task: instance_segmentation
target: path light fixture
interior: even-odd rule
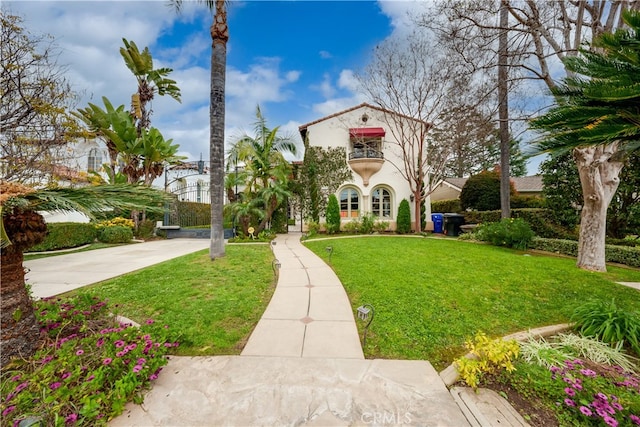
[[[333,248],[332,246],[328,246],[327,248],[326,246],[326,250],[329,255],[329,262],[331,262],[331,257],[333,252]]]
[[[279,260],[278,259],[274,259],[272,262],[272,267],[274,274],[274,276],[277,276],[277,271],[281,268],[281,264]]]
[[[357,308],[357,314],[359,319],[363,321],[368,321],[364,328],[363,335],[363,349],[366,345],[366,338],[368,329],[373,320],[375,313],[373,306],[369,304],[365,304]]]

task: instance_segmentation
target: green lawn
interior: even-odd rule
[[[79,290],[109,300],[110,305],[117,304],[117,313],[140,323],[150,319],[169,326],[172,332],[177,334],[180,345],[175,352],[180,355],[206,355],[239,354],[250,334],[266,308],[274,290],[275,279],[271,265],[273,255],[268,245],[227,245],[225,257],[211,261],[207,250],[184,256]]]
[[[367,302],[375,307],[375,318],[370,327],[365,352],[366,358],[427,359],[439,370],[467,351],[463,347],[464,341],[480,330],[491,336],[501,336],[518,331],[541,326],[567,322],[574,308],[589,299],[615,299],[619,306],[635,310],[640,309],[640,292],[613,282],[617,281],[640,281],[640,270],[614,267],[609,267],[607,273],[591,273],[576,268],[574,259],[519,252],[487,245],[448,239],[395,237],[370,237],[306,241],[305,245],[328,262],[327,246],[333,246],[331,264],[345,287],[354,309]]]

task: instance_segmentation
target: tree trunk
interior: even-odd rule
[[[224,138],[225,116],[226,47],[229,36],[227,22],[227,17],[225,1],[217,0],[214,21],[211,27],[212,46],[211,63],[210,122],[210,188],[211,210],[211,231],[210,256],[212,260],[225,255],[223,221],[224,195]]]
[[[499,47],[498,81],[500,145],[500,184],[501,218],[510,218],[510,147],[509,124],[508,97],[508,45],[508,18],[509,14],[506,3],[502,2],[500,10],[500,22]]]
[[[8,214],[3,217],[6,232],[12,244],[2,249],[0,259],[0,270],[1,274],[0,287],[0,320],[1,330],[0,353],[0,363],[3,367],[14,357],[29,357],[37,350],[40,344],[40,331],[34,313],[32,301],[25,286],[23,260],[23,250],[42,241],[46,235],[46,224],[42,216],[34,212],[25,212]]]
[[[612,156],[617,152],[617,143],[604,146],[596,146],[584,148],[575,148],[574,154],[580,178],[584,201],[581,216],[577,263],[578,267],[586,270],[602,272],[606,271],[605,249],[606,227],[606,216],[608,207],[619,185],[619,175],[624,163],[616,160],[612,160]]]

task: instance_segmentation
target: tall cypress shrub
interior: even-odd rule
[[[403,199],[400,204],[398,209],[397,222],[396,232],[399,234],[405,234],[411,232],[411,216],[409,202],[405,199]]]
[[[334,194],[329,195],[326,215],[327,233],[332,234],[340,231],[340,221],[341,223],[340,214],[340,209],[339,204],[337,198]]]

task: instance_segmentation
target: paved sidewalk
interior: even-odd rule
[[[291,233],[279,236],[271,243],[274,254],[281,265],[276,289],[268,306],[242,352],[243,356],[322,357],[364,359],[359,337],[351,306],[346,293],[339,279],[328,265],[300,242],[301,233]]]
[[[27,283],[31,286],[34,298],[44,298],[64,293],[80,287],[106,280],[174,258],[204,249],[209,247],[209,239],[173,239],[169,240],[160,240],[67,254],[26,261],[22,264],[29,270],[26,276]]]

